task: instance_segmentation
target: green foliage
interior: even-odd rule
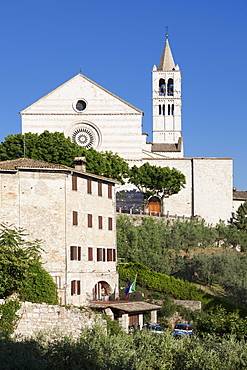
[[[238,245],[240,240],[242,240],[241,248],[244,249],[244,237],[247,238],[247,233],[237,229],[236,227],[228,227],[222,223],[213,227],[195,219],[183,222],[178,221],[170,222],[162,220],[157,220],[151,217],[144,217],[141,219],[132,220],[127,216],[120,216],[117,220],[117,233],[118,257],[125,262],[142,263],[151,270],[176,277],[187,281],[210,286],[217,284],[221,286],[226,294],[236,303],[247,307],[247,275],[246,271],[247,257],[245,253],[236,252],[231,246]],[[219,245],[223,246],[220,248],[215,248]]]
[[[56,290],[56,286],[52,278],[49,273],[45,270],[39,262],[30,266],[28,270],[28,279],[20,290],[20,294],[19,298],[23,301],[26,301],[36,303],[40,303],[44,302],[48,304],[52,304],[54,305],[58,304],[58,302]]]
[[[153,166],[148,163],[146,163],[139,167],[135,165],[130,169],[130,175],[129,182],[135,185],[144,196],[144,199],[147,200],[152,196],[159,196],[162,202],[164,198],[178,193],[185,186],[186,182],[185,176],[178,170],[174,168]]]
[[[17,317],[16,312],[20,309],[21,305],[18,301],[11,300],[7,300],[4,304],[0,304],[0,336],[7,337],[5,336],[10,336],[13,332],[16,324],[18,320],[18,315]]]
[[[32,133],[9,135],[5,138],[5,141],[0,144],[0,161],[8,160],[25,157],[53,163],[65,165],[70,167],[74,167],[74,158],[84,156],[86,157],[87,165],[87,172],[115,179],[124,184],[124,178],[129,177],[129,166],[121,157],[111,152],[99,153],[91,147],[88,151],[86,148],[79,146],[75,143],[71,142],[70,138],[65,138],[64,134],[59,132],[52,133],[48,131],[44,131],[41,135]]]
[[[202,314],[197,317],[196,322],[196,327],[199,333],[206,333],[219,335],[221,336],[225,334],[233,334],[239,339],[247,338],[247,317],[241,317],[237,311],[233,312],[227,312],[227,310],[221,306],[217,306],[207,312]]]
[[[132,335],[128,335],[122,332],[116,335],[106,336],[99,327],[92,330],[83,332],[81,338],[75,341],[68,338],[55,338],[51,342],[47,338],[31,339],[20,342],[16,342],[10,339],[0,340],[0,361],[2,369],[53,369],[74,370],[78,369],[91,370],[116,370],[171,369],[222,370],[247,369],[247,343],[243,340],[239,341],[234,336],[224,337],[217,337],[213,335],[209,335],[202,338],[194,336],[177,340],[168,332],[156,336],[144,331],[137,331]]]
[[[119,326],[119,322],[111,319],[111,317],[107,315],[102,315],[102,317],[107,323],[107,334],[110,335],[116,335],[122,332],[122,328]]]
[[[176,299],[189,300],[202,301],[202,307],[206,310],[220,305],[230,312],[236,310],[236,305],[220,297],[214,296],[198,289],[193,283],[187,282],[164,274],[158,273],[154,271],[150,271],[147,267],[139,263],[126,263],[119,265],[119,271],[120,279],[125,280],[127,283],[131,276],[135,276],[137,273],[137,284],[143,286],[149,290],[154,291],[161,292],[164,294]],[[241,307],[239,311],[242,316],[247,315],[247,310]]]
[[[244,203],[240,205],[237,211],[233,221],[232,223],[236,226],[238,230],[243,230],[241,231],[247,232],[247,201],[244,202]]]
[[[0,224],[0,298],[8,297],[14,293],[19,293],[22,299],[34,302],[57,303],[56,292],[56,287],[50,276],[42,267],[40,260],[40,253],[42,249],[39,240],[35,240],[34,242],[30,242],[25,239],[26,235],[24,229],[18,229],[14,226],[8,227],[4,224]]]

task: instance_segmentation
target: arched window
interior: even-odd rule
[[[159,95],[163,95],[162,96],[166,95],[166,84],[164,79],[160,79],[159,82]]]
[[[168,85],[167,92],[168,96],[173,96],[174,94],[174,87],[173,80],[171,77],[168,81]]]

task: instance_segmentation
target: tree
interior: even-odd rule
[[[174,168],[153,166],[146,162],[143,166],[138,167],[134,165],[130,170],[130,174],[129,183],[133,183],[144,196],[144,204],[146,208],[149,200],[152,196],[156,196],[160,198],[162,207],[164,199],[165,198],[178,193],[181,189],[185,187],[186,179],[183,173],[178,170]]]
[[[5,138],[5,141],[0,144],[0,160],[2,161],[25,157],[58,164],[62,164],[70,167],[74,167],[74,158],[77,157],[85,156],[87,163],[87,172],[106,177],[115,179],[124,184],[124,178],[129,177],[129,166],[123,159],[116,154],[109,152],[102,153],[98,152],[91,147],[88,151],[86,148],[79,146],[75,143],[71,142],[70,138],[66,138],[63,133],[57,132],[52,133],[47,130],[40,134],[32,133],[9,135]]]
[[[242,231],[247,232],[247,201],[244,202],[244,203],[240,205],[236,213],[236,215],[234,218],[233,223],[238,229]]]
[[[14,293],[19,293],[22,300],[29,299],[27,300],[34,302],[57,303],[56,292],[56,287],[51,277],[42,267],[40,260],[40,254],[42,250],[41,245],[41,241],[37,240],[30,242],[25,239],[26,235],[24,229],[18,229],[14,226],[8,227],[4,224],[0,224],[0,298],[4,298],[8,297]]]

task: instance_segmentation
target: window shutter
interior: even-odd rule
[[[88,214],[88,227],[91,228],[92,228],[92,214]]]
[[[100,182],[98,182],[98,196],[102,196],[102,183]]]
[[[97,248],[97,261],[102,261],[102,248]]]
[[[78,246],[78,257],[77,255],[78,259],[77,257],[78,261],[81,261],[81,248],[82,247]]]
[[[76,281],[74,280],[72,281],[71,282],[71,295],[75,295],[76,293]]]
[[[108,198],[112,198],[112,185],[108,185]]]
[[[92,247],[88,247],[88,259],[89,261],[93,261],[93,248]]]
[[[87,180],[87,192],[88,194],[92,194],[92,181],[91,180]]]
[[[73,211],[73,225],[78,225],[78,212],[77,211]]]
[[[76,175],[72,175],[72,190],[78,191],[77,190],[77,176]]]
[[[81,293],[81,286],[80,281],[77,281],[77,295],[80,295]]]
[[[112,225],[113,227],[112,222],[112,218],[110,217],[108,217],[108,230],[112,230]]]
[[[77,255],[76,251],[77,247],[73,246],[71,246],[70,249],[70,260],[76,260],[77,258],[77,256],[76,253]]]
[[[107,249],[107,261],[112,261],[112,249]]]
[[[103,229],[103,220],[102,216],[98,216],[98,227],[99,229]]]

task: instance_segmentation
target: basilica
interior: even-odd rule
[[[164,212],[174,215],[189,217],[202,217],[207,223],[215,224],[221,220],[228,222],[232,216],[233,206],[233,160],[229,158],[218,158],[184,157],[184,145],[182,133],[182,107],[181,84],[182,77],[180,67],[175,63],[167,36],[164,48],[159,63],[153,66],[152,74],[153,142],[147,142],[147,134],[142,132],[142,120],[143,112],[80,73],[20,112],[22,119],[22,133],[41,133],[45,130],[52,132],[62,132],[74,142],[87,148],[93,148],[99,151],[111,151],[118,154],[131,166],[135,165],[140,166],[147,162],[152,165],[179,169],[186,177],[186,187],[177,194],[165,199]],[[133,185],[127,184],[118,190],[133,191]]]

